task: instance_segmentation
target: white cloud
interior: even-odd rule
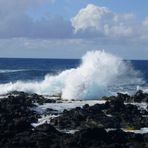
[[[148,38],[148,18],[145,18],[142,23],[143,24],[139,27],[139,31],[140,37],[142,40],[146,40],[147,42]]]
[[[124,26],[124,24],[120,23],[122,24],[110,26],[108,24],[104,25],[104,33],[109,36],[128,36],[132,34],[132,28],[130,27]]]
[[[133,52],[131,56],[135,55],[139,57],[142,50],[144,58],[146,59],[148,55],[146,51],[148,51],[148,18],[146,18],[142,21],[132,14],[128,13],[121,14],[113,11],[106,7],[102,7],[91,4],[88,5],[77,13],[77,15],[72,18],[71,21],[64,16],[54,16],[48,12],[48,14],[43,14],[41,18],[35,21],[28,13],[28,9],[39,10],[41,5],[51,4],[54,7],[52,4],[55,0],[20,0],[22,1],[14,0],[0,0],[0,56],[4,56],[15,57],[15,53],[19,56],[29,57],[33,56],[40,57],[78,57],[87,50],[94,49],[102,48],[112,50],[112,52],[117,53],[117,52],[122,53],[121,56],[127,54],[123,57],[128,57],[129,51]],[[46,53],[50,53],[49,55]]]
[[[77,33],[86,31],[91,30],[96,31],[99,33],[101,33],[107,36],[127,36],[131,35],[133,31],[131,26],[129,25],[131,20],[133,19],[133,15],[131,14],[120,14],[112,12],[111,10],[105,7],[100,7],[92,4],[88,4],[86,7],[86,8],[81,9],[76,16],[71,19],[71,22],[74,29],[74,32]]]
[[[71,19],[72,25],[74,28],[76,33],[77,32],[81,30],[86,30],[88,28],[95,28],[97,30],[101,30],[103,18],[108,16],[108,18],[111,13],[110,14],[110,10],[105,7],[98,7],[92,4],[88,4],[86,8],[80,10],[76,16]]]
[[[146,19],[143,21],[143,26],[148,27],[148,18],[144,18]]]

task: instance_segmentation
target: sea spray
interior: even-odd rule
[[[139,77],[139,73],[133,69],[131,65],[120,58],[113,55],[112,54],[96,50],[98,51],[90,51],[88,52],[82,57],[80,66],[79,67],[70,69],[63,71],[57,75],[54,76],[48,75],[45,76],[44,80],[40,81],[30,81],[28,82],[18,81],[14,83],[1,84],[0,87],[0,94],[2,94],[17,90],[17,91],[21,91],[41,94],[44,95],[61,95],[62,99],[96,99],[102,96],[111,95],[112,93],[110,88],[116,88],[116,91],[120,91],[121,87],[134,85],[139,85],[143,83],[143,80]]]

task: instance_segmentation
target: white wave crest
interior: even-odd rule
[[[21,72],[25,71],[29,71],[26,69],[18,69],[14,70],[8,69],[0,69],[0,73],[9,73],[20,72],[23,71]]]
[[[32,92],[44,95],[50,95],[61,94],[62,99],[96,99],[102,96],[109,95],[110,95],[110,92],[109,87],[117,87],[127,85],[127,86],[135,84],[138,85],[143,82],[141,78],[137,77],[138,73],[127,63],[122,60],[122,59],[111,54],[103,51],[89,51],[82,57],[82,61],[79,67],[67,70],[64,71],[55,76],[47,75],[45,76],[44,80],[40,81],[41,82],[36,81],[28,82],[18,81],[14,83],[2,84],[0,86],[0,94],[8,93],[8,92],[17,90],[18,91]]]

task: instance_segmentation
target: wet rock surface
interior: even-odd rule
[[[81,129],[89,127],[95,127],[114,128],[123,128],[138,129],[142,127],[147,127],[148,125],[148,113],[145,109],[144,111],[139,109],[136,105],[131,104],[125,104],[125,102],[127,103],[127,97],[128,99],[128,103],[130,103],[129,100],[133,100],[134,96],[131,97],[127,95],[122,94],[118,94],[118,96],[114,96],[106,98],[107,100],[105,104],[96,104],[92,106],[87,105],[83,106],[83,108],[78,107],[70,110],[64,110],[61,116],[58,117],[51,120],[51,124],[61,129]],[[135,96],[137,96],[138,92],[137,92]]]
[[[135,102],[147,102],[148,94],[141,92],[137,92],[134,96],[130,96],[123,94],[118,94],[118,96],[106,97],[106,103],[102,104],[97,104],[90,106],[86,104],[82,108],[78,107],[70,110],[65,110],[57,117],[51,120],[51,124],[45,123],[36,127],[33,127],[32,124],[37,122],[41,115],[37,112],[31,109],[37,105],[35,104],[53,103],[53,106],[56,101],[51,99],[47,99],[42,96],[35,94],[29,94],[21,92],[17,92],[16,94],[9,94],[8,97],[0,100],[0,148],[99,148],[97,147],[106,148],[148,148],[148,134],[137,134],[129,132],[124,132],[121,128],[132,129],[137,129],[148,126],[148,111],[141,111],[136,105],[128,104],[126,103]],[[60,131],[65,130],[80,130],[72,134],[68,134]],[[51,108],[47,110],[46,114],[50,114],[53,112]],[[115,130],[105,130],[108,129],[113,129]]]

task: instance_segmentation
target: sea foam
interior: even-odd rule
[[[85,54],[82,58],[81,60],[81,64],[76,68],[74,68],[63,71],[57,75],[52,76],[48,74],[48,75],[45,76],[44,80],[40,81],[30,81],[28,82],[18,81],[14,83],[1,84],[0,87],[0,94],[4,94],[15,90],[20,91],[35,93],[41,94],[44,95],[60,95],[62,99],[96,99],[103,96],[108,96],[112,94],[109,88],[114,87],[118,90],[123,86],[140,85],[144,81],[139,77],[139,73],[133,69],[131,65],[120,58],[104,51],[100,51],[99,50],[95,51],[90,51]]]
[[[15,70],[9,69],[0,69],[0,73],[14,73],[19,72],[28,71],[30,70],[24,69],[15,69],[17,70],[13,69]]]

